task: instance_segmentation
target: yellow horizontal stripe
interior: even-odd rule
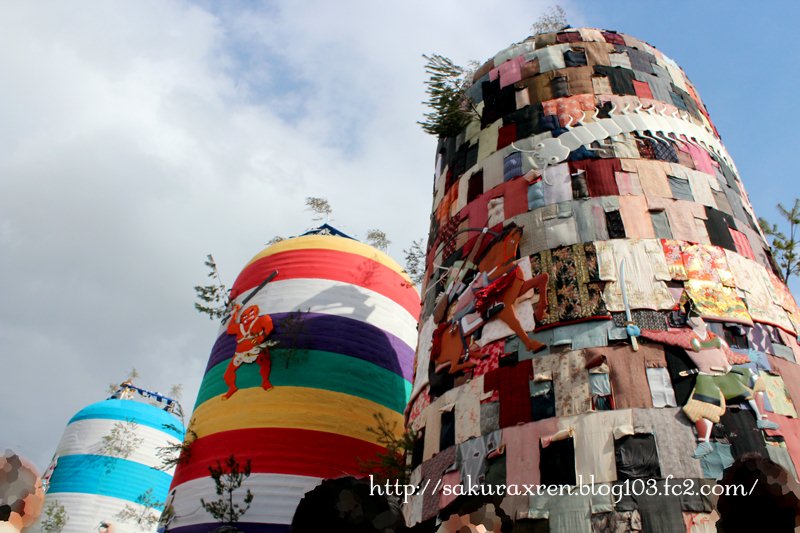
[[[366,429],[378,427],[373,414],[382,414],[391,426],[394,422],[401,429],[404,415],[371,401],[337,392],[303,387],[277,386],[267,392],[260,388],[240,389],[226,401],[219,396],[205,402],[196,409],[192,417],[191,429],[195,431],[198,438],[220,432],[252,428],[288,428],[312,430],[339,434],[377,444],[376,436]]]
[[[292,250],[311,249],[325,249],[355,254],[371,259],[402,275],[407,282],[412,283],[408,276],[400,266],[389,256],[376,248],[352,239],[327,235],[309,235],[284,240],[270,246],[262,251],[250,260],[246,266],[262,258],[275,254]]]

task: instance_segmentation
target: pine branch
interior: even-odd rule
[[[210,253],[204,263],[209,269],[208,277],[213,279],[215,283],[204,286],[195,286],[196,297],[199,301],[194,304],[196,310],[202,314],[207,314],[211,320],[223,317],[230,304],[228,296],[228,292],[219,275],[216,263]]]
[[[249,477],[251,472],[251,462],[249,458],[243,466],[238,462],[233,454],[223,464],[217,460],[216,466],[209,466],[210,475],[215,484],[216,494],[221,498],[208,502],[201,498],[201,507],[222,525],[216,531],[228,530],[224,528],[238,522],[249,509],[254,498],[252,493],[248,488],[242,500],[242,505],[234,502],[234,494],[242,485],[245,479]]]
[[[422,55],[427,61],[425,69],[430,78],[425,82],[429,98],[424,103],[432,110],[424,115],[426,120],[418,122],[426,133],[432,134],[441,137],[454,137],[469,124],[477,114],[477,108],[469,99],[466,94],[472,80],[472,76],[469,70],[456,65],[452,60],[439,54]]]
[[[367,431],[375,436],[379,445],[386,449],[375,456],[367,460],[357,459],[364,475],[373,474],[379,482],[389,481],[393,482],[397,481],[401,484],[407,483],[411,473],[407,458],[412,451],[418,435],[414,430],[410,429],[398,435],[397,424],[390,424],[382,414],[373,414],[377,425],[373,427],[368,427]]]
[[[405,257],[405,271],[415,285],[420,286],[424,280],[425,268],[425,251],[422,246],[423,239],[412,241],[409,248],[403,250]]]
[[[798,227],[800,227],[800,199],[796,199],[791,210],[779,203],[776,208],[789,227],[788,235],[779,230],[778,226],[762,218],[758,220],[760,226],[765,235],[773,239],[770,245],[772,255],[781,270],[781,274],[786,284],[792,275],[800,275],[800,242],[797,237]]]

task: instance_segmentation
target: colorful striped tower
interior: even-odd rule
[[[250,462],[253,471],[240,491],[251,490],[255,500],[236,526],[246,532],[288,531],[295,509],[302,497],[324,479],[363,474],[358,460],[370,460],[383,449],[368,428],[376,427],[375,414],[402,428],[402,415],[410,390],[419,300],[416,290],[401,268],[384,253],[350,238],[327,234],[309,234],[275,243],[254,257],[245,267],[231,288],[231,301],[242,306],[231,320],[225,320],[210,357],[189,428],[190,437],[196,435],[185,463],[178,466],[172,487],[174,515],[169,532],[204,532],[215,525],[214,518],[200,507],[200,499],[216,500],[215,486],[208,469],[233,455],[240,465]],[[260,317],[248,323],[246,317],[251,312]],[[252,350],[257,344],[266,347],[265,351]]]
[[[47,480],[46,506],[63,505],[68,518],[65,531],[103,531],[102,523],[115,532],[130,532],[155,531],[157,521],[164,507],[172,475],[172,470],[162,470],[162,461],[158,453],[160,448],[181,443],[185,434],[183,424],[169,409],[173,402],[155,394],[125,385],[117,396],[128,399],[113,398],[93,404],[79,411],[69,422],[56,451],[53,462],[45,476]],[[144,392],[148,397],[141,396],[138,391]]]
[[[614,503],[608,488],[627,484],[661,487],[664,479],[696,489],[721,480],[724,469],[749,451],[771,459],[795,477],[800,464],[800,424],[795,406],[800,405],[799,311],[774,263],[738,173],[692,83],[675,62],[647,43],[616,32],[582,28],[537,35],[501,51],[476,71],[467,95],[476,111],[463,130],[439,141],[415,380],[406,422],[420,434],[412,480],[423,485],[458,487],[453,494],[418,494],[404,507],[408,525],[421,524],[445,533],[480,523],[490,532],[516,523],[514,531],[679,531],[710,526],[715,519],[710,499],[643,494]],[[540,485],[588,486],[593,481],[606,495],[530,495],[525,488]],[[479,498],[459,496],[466,488],[492,485],[517,492]]]

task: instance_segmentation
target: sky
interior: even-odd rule
[[[191,411],[218,325],[194,311],[194,285],[206,283],[205,255],[212,252],[228,287],[244,264],[274,236],[294,236],[315,225],[303,202],[307,196],[326,197],[334,209],[330,224],[360,239],[372,228],[382,229],[392,242],[388,252],[399,260],[412,240],[427,236],[436,141],[416,124],[424,112],[424,53],[442,53],[460,64],[482,62],[510,44],[522,40],[549,1],[410,0],[391,4],[373,1],[195,2],[180,0],[80,1],[75,2],[7,0],[0,2],[0,299],[0,449],[11,448],[45,468],[69,419],[84,406],[106,398],[108,383],[122,380],[133,366],[139,371],[138,385],[163,392],[182,383],[184,409]],[[757,214],[777,221],[775,203],[791,204],[800,191],[788,162],[799,138],[786,119],[800,74],[794,24],[800,10],[794,2],[743,2],[563,1],[571,25],[616,29],[647,41],[677,61],[694,81],[740,171]]]

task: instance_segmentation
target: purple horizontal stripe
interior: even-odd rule
[[[230,359],[234,355],[236,344],[235,336],[227,334],[223,332],[217,339],[212,349],[208,363],[205,371],[206,373],[220,362]]]
[[[302,326],[293,328],[294,334],[288,331],[285,322],[290,313],[277,313],[271,315],[275,328],[271,338],[282,343],[275,348],[283,348],[290,346],[300,349],[309,349],[339,353],[367,361],[400,375],[410,382],[413,378],[414,348],[407,345],[397,337],[370,324],[344,317],[315,313],[302,313]],[[206,372],[221,362],[232,358],[235,351],[235,336],[223,333],[214,344],[207,367]]]
[[[271,524],[255,523],[239,522],[234,525],[244,533],[291,533],[291,526],[283,524]],[[170,527],[168,531],[171,533],[208,533],[218,528],[221,524],[215,522],[179,527]]]

